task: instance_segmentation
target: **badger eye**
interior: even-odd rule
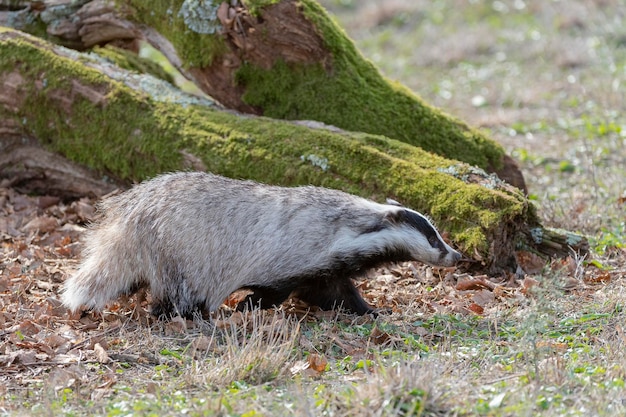
[[[441,246],[440,243],[439,238],[438,240],[437,236],[432,236],[428,238],[428,241],[431,246],[435,248],[439,248]]]

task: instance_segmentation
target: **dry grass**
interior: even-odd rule
[[[228,386],[236,382],[243,382],[247,384],[261,384],[286,376],[289,363],[293,360],[294,351],[299,334],[299,323],[294,317],[290,317],[280,312],[257,312],[245,315],[236,313],[225,319],[218,320],[216,325],[225,327],[219,332],[215,329],[210,338],[203,336],[196,340],[192,347],[195,351],[195,360],[186,376],[191,384],[205,386]]]

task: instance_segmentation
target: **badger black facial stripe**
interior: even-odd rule
[[[441,249],[440,245],[433,244],[433,242],[439,243],[440,239],[435,229],[426,218],[414,212],[407,210],[402,210],[398,212],[398,220],[405,223],[409,225],[424,235],[428,241],[432,246],[436,248]]]

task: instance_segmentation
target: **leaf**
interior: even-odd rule
[[[477,278],[464,280],[458,282],[455,288],[459,291],[480,290],[485,289],[492,290],[496,287],[494,284],[486,280],[485,277],[475,277]]]
[[[220,329],[235,328],[239,327],[243,325],[245,321],[244,313],[240,312],[234,312],[230,317],[222,319],[215,320],[215,326]]]
[[[469,310],[479,315],[482,315],[484,312],[484,308],[479,305],[475,303],[473,303],[468,306],[468,308]]]
[[[35,218],[30,221],[24,226],[22,227],[22,231],[27,232],[33,232],[37,231],[41,234],[47,233],[51,232],[57,228],[58,224],[57,219],[47,216],[41,216]]]
[[[526,276],[523,281],[522,284],[522,288],[521,292],[526,295],[534,286],[539,285],[539,281],[536,280],[530,277]]]
[[[326,358],[322,355],[314,354],[309,354],[308,359],[309,367],[314,370],[320,373],[324,371],[325,371],[328,362],[327,362]]]
[[[482,307],[484,307],[494,302],[495,301],[495,297],[494,293],[488,290],[483,289],[483,290],[476,292],[472,297],[472,301],[476,304]],[[481,314],[483,313],[478,313]]]
[[[559,342],[549,340],[547,341],[538,341],[537,344],[537,348],[542,348],[551,349],[557,351],[564,351],[568,349],[568,347],[567,343]]]
[[[25,320],[19,324],[19,330],[22,335],[31,336],[35,335],[35,334],[39,333],[40,329],[39,328],[33,321],[29,320]]]
[[[60,201],[60,198],[56,196],[39,196],[38,199],[37,203],[39,208],[41,209],[45,209],[56,204]]]
[[[95,210],[93,204],[78,200],[72,203],[70,207],[75,212],[79,219],[83,222],[87,222],[92,221],[95,217]]]
[[[250,292],[248,291],[242,290],[238,290],[229,295],[224,302],[225,305],[233,309],[235,309],[239,303],[243,301],[248,293]]]
[[[584,277],[584,281],[589,284],[606,283],[610,281],[611,281],[611,273],[608,271],[601,271],[598,273],[592,273]]]
[[[178,334],[186,332],[187,328],[186,320],[179,316],[173,318],[165,325],[166,329],[166,333],[171,334]]]
[[[534,275],[541,272],[546,264],[546,259],[543,258],[531,252],[525,251],[516,251],[515,254],[515,258],[517,263],[523,270],[526,274]]]
[[[100,344],[101,343],[96,343],[94,346],[94,352],[98,361],[99,362],[103,364],[110,362],[110,359],[106,351]]]
[[[596,259],[594,259],[584,263],[588,266],[592,266],[598,269],[602,270],[606,270],[610,269],[610,268],[606,266]]]
[[[203,335],[193,340],[192,345],[193,349],[201,351],[208,351],[212,343],[212,339],[207,336]]]
[[[67,339],[57,334],[53,333],[49,335],[44,339],[44,340],[50,348],[55,349],[56,349],[63,345],[67,343],[68,341]]]
[[[67,368],[55,368],[51,370],[48,376],[46,383],[47,386],[57,392],[63,390],[63,389],[72,387],[82,380],[85,375],[83,370],[77,367],[71,367]]]
[[[373,343],[377,345],[381,345],[387,343],[391,338],[391,337],[387,332],[381,331],[378,327],[374,327],[370,334],[370,339]]]
[[[183,358],[181,354],[175,351],[170,350],[170,349],[165,348],[160,351],[160,352],[161,355],[165,356],[169,356],[175,358],[179,360],[182,360]]]

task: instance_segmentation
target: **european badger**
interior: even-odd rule
[[[237,307],[256,306],[266,308],[280,304],[292,294],[309,303],[327,309],[340,306],[359,315],[374,311],[363,299],[350,279],[384,262],[415,260],[438,266],[453,266],[462,256],[445,243],[427,218],[392,201],[388,204],[380,204],[339,191],[311,186],[291,188],[264,185],[250,181],[240,181],[200,172],[162,174],[100,204],[101,219],[86,232],[82,263],[78,271],[67,280],[62,298],[65,305],[75,312],[81,305],[100,310],[109,301],[145,286],[149,287],[152,299],[152,313],[157,316],[176,313],[189,317],[197,310],[214,311],[235,289],[248,289],[253,292]]]

